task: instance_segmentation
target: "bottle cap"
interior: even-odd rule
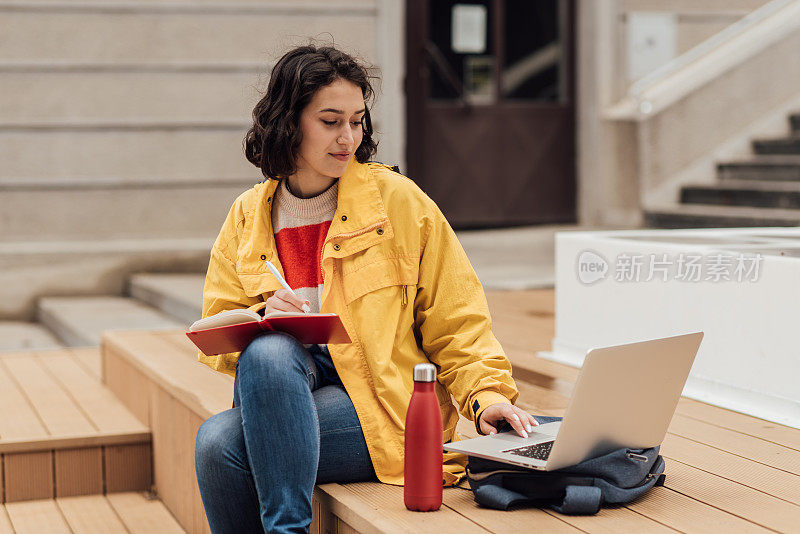
[[[436,368],[433,364],[427,363],[422,363],[414,366],[413,375],[414,381],[419,382],[432,382],[436,380]]]

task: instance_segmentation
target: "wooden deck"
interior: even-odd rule
[[[100,352],[96,349],[61,349],[36,352],[0,354],[0,425],[0,503],[37,499],[151,489],[150,429],[135,418],[101,381]]]
[[[667,484],[628,506],[603,509],[596,517],[572,517],[530,508],[501,512],[477,507],[469,490],[446,488],[443,508],[435,513],[412,513],[403,508],[402,488],[375,483],[318,485],[314,500],[315,520],[311,532],[518,532],[525,527],[551,532],[797,532],[800,524],[800,431],[684,398],[680,402],[661,451],[667,459]],[[193,472],[193,439],[203,419],[230,406],[232,379],[196,364],[194,348],[182,332],[114,332],[104,336],[103,358],[106,383],[153,433],[155,484],[161,499],[188,532],[208,532]],[[553,317],[554,295],[552,291],[488,292],[494,322],[493,329],[514,365],[514,375],[521,393],[518,404],[534,414],[562,415],[578,370],[535,357],[536,351],[549,349],[554,330]],[[459,430],[463,435],[474,435],[474,425],[463,420]]]
[[[106,495],[92,495],[10,503],[0,506],[0,534],[52,534],[71,533],[78,534],[101,533],[160,534],[181,534],[185,532],[159,500],[150,498],[146,494],[137,492],[125,492]]]

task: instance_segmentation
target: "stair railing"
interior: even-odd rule
[[[681,186],[690,183],[712,183],[716,177],[715,169],[717,161],[749,154],[751,139],[786,131],[787,115],[800,109],[800,0],[773,0],[709,39],[633,84],[622,99],[601,111],[601,117],[611,127],[613,159],[626,164],[616,166],[615,182],[630,184],[638,189],[639,207],[644,210],[676,203]]]
[[[703,85],[721,73],[727,71],[772,45],[800,27],[800,0],[772,0],[675,58],[631,84],[624,98],[605,112],[606,118],[622,120],[629,119],[641,119],[657,113]]]

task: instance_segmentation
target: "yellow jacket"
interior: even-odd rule
[[[436,204],[411,180],[377,163],[358,164],[353,158],[339,182],[338,203],[322,252],[323,289],[321,312],[339,314],[353,342],[349,344],[329,344],[329,351],[338,373],[357,411],[376,474],[381,482],[403,485],[404,422],[413,387],[412,371],[415,364],[431,361],[439,369],[435,389],[441,407],[445,442],[458,439],[456,428],[458,413],[450,398],[451,393],[464,416],[475,421],[485,407],[498,402],[514,402],[518,395],[507,357],[491,330],[491,318],[483,289],[457,237]],[[262,260],[269,259],[282,273],[271,224],[270,207],[278,182],[269,179],[242,194],[235,202],[213,246],[203,294],[203,318],[231,308],[263,308],[263,301],[281,286]],[[444,453],[444,485],[456,484],[463,476],[466,458],[458,453]],[[238,353],[209,356],[199,353],[199,360],[215,370],[234,375]]]

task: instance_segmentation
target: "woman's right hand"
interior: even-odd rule
[[[264,313],[267,314],[276,311],[304,312],[302,308],[303,304],[310,304],[309,300],[304,300],[299,298],[290,291],[284,288],[280,288],[276,292],[266,300],[266,305]]]

